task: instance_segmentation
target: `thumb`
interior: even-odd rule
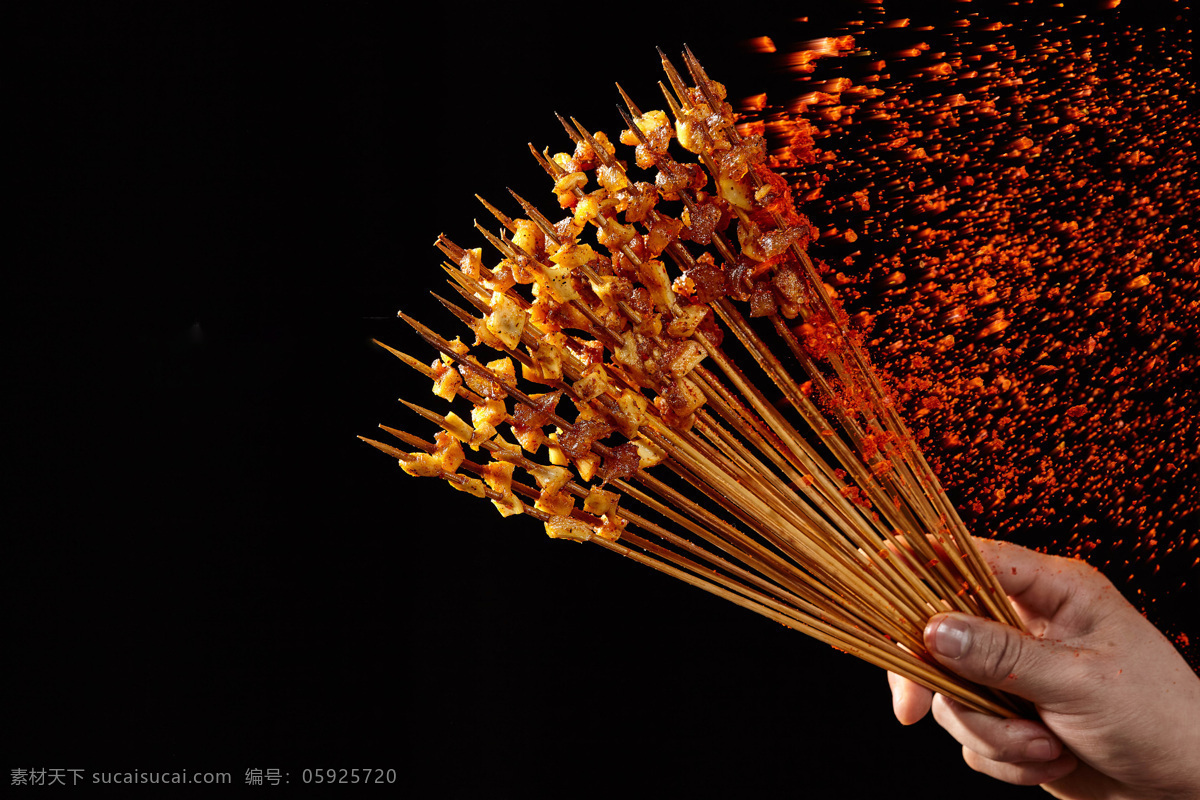
[[[1076,650],[1051,641],[1035,637],[1004,624],[960,613],[943,613],[931,618],[924,631],[925,644],[937,661],[959,675],[976,683],[1017,695],[1040,705],[1054,702],[1076,690],[1078,681]]]

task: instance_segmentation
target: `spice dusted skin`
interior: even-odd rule
[[[660,110],[651,110],[633,119],[641,135],[641,139],[631,130],[624,130],[618,139],[622,144],[635,146],[635,164],[642,169],[648,169],[656,164],[659,159],[666,156],[668,147],[674,135],[673,127],[667,114]]]
[[[708,184],[708,175],[704,168],[697,164],[682,164],[673,160],[668,156],[664,156],[657,162],[658,170],[655,180],[655,186],[663,200],[678,201],[680,192],[700,190]]]
[[[600,473],[605,483],[631,477],[637,473],[641,464],[641,456],[638,446],[633,443],[626,443],[611,449],[611,454],[604,457]]]
[[[474,356],[467,356],[467,363],[459,365],[459,371],[463,379],[469,388],[484,397],[490,399],[504,399],[508,396],[500,381],[494,380],[489,376],[493,375],[507,385],[515,385],[515,370],[511,360],[507,358],[498,359],[488,363],[485,368]],[[473,368],[472,365],[484,368],[480,369]]]
[[[577,420],[574,425],[559,433],[557,437],[558,445],[567,456],[573,460],[578,460],[588,455],[593,444],[613,432],[614,428],[599,418]]]
[[[560,390],[533,398],[534,403],[532,407],[524,403],[518,403],[512,421],[513,428],[523,431],[540,430],[554,413],[563,391]]]
[[[695,267],[686,271],[686,276],[692,281],[694,288],[693,300],[698,304],[707,305],[721,299],[728,293],[727,278],[725,271],[716,265],[711,254],[705,253],[696,259]]]
[[[702,245],[711,244],[714,233],[723,229],[722,221],[727,224],[729,220],[729,215],[721,206],[721,198],[703,193],[699,193],[695,202],[690,208],[685,209],[682,220],[685,225],[681,235],[686,239]]]

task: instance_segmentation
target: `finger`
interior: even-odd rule
[[[914,724],[923,718],[929,713],[933,699],[931,691],[901,676],[888,672],[888,679],[892,694],[894,713],[901,724],[906,725]]]
[[[964,746],[963,757],[968,766],[977,771],[1002,781],[1017,785],[1039,785],[1062,779],[1073,772],[1079,764],[1078,759],[1068,750],[1064,750],[1054,761],[1042,762],[1009,763],[991,760]]]
[[[1083,588],[1090,587],[1100,574],[1082,561],[1047,555],[1002,541],[975,539],[975,543],[981,555],[994,573],[1005,592],[1019,605],[1036,616],[1050,618]]]
[[[938,661],[959,675],[977,683],[1018,695],[1039,704],[1059,703],[1080,693],[1078,649],[1026,634],[1004,624],[960,613],[936,614],[929,622],[924,633],[925,644]]]
[[[972,711],[954,700],[938,695],[934,700],[932,709],[934,718],[956,741],[988,760],[1009,763],[1052,761],[1059,757],[1064,749],[1060,740],[1039,722],[1026,719],[1005,719]]]

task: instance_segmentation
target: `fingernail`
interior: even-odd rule
[[[1025,755],[1027,759],[1035,761],[1047,761],[1051,760],[1055,757],[1053,744],[1048,740],[1043,738],[1039,738],[1032,741],[1028,744],[1025,751]]]
[[[934,651],[944,657],[957,659],[966,654],[970,646],[970,630],[967,624],[962,620],[951,616],[942,619],[926,638]]]

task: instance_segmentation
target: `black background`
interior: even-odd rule
[[[304,767],[393,767],[407,786],[436,781],[432,796],[607,795],[620,790],[658,795],[870,797],[915,789],[929,796],[1021,796],[963,767],[957,746],[930,721],[904,731],[893,719],[884,675],[845,655],[597,549],[546,539],[537,525],[499,518],[489,506],[411,479],[354,438],[379,424],[414,425],[395,397],[425,397],[425,384],[369,342],[373,336],[425,355],[394,316],[398,307],[447,330],[451,325],[425,294],[440,284],[432,241],[440,231],[475,247],[476,191],[513,213],[505,186],[544,204],[547,187],[524,143],[566,150],[554,110],[616,135],[615,79],[648,108],[657,105],[658,45],[674,55],[686,41],[733,94],[750,94],[761,63],[735,43],[772,32],[767,12],[750,19],[705,4],[660,11],[611,6],[466,10],[456,5],[402,13],[385,3],[266,11],[205,5],[42,6],[38,20],[20,28],[13,127],[26,143],[8,154],[24,178],[17,200],[8,343],[10,493],[8,665],[9,768],[217,770],[285,768],[294,788]]]

